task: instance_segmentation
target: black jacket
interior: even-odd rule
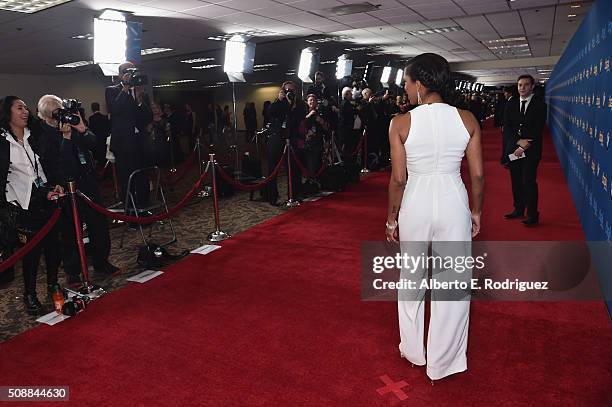
[[[274,132],[279,132],[282,137],[287,137],[294,143],[303,136],[300,132],[300,125],[304,119],[308,112],[308,107],[305,102],[300,99],[296,100],[296,106],[291,110],[289,103],[285,100],[281,100],[277,99],[270,107],[270,113],[272,124],[272,128]]]
[[[135,129],[136,127],[142,135],[146,132],[146,128],[152,120],[152,113],[148,97],[145,93],[143,103],[139,106],[137,102],[131,94],[122,91],[122,84],[107,87],[105,95],[107,106],[107,110],[110,114],[111,126],[111,141],[110,150],[117,154],[126,153],[134,153],[138,151],[143,147],[136,136]]]
[[[541,158],[542,150],[542,136],[546,120],[547,112],[547,106],[544,101],[534,95],[527,108],[525,115],[520,114],[520,97],[514,97],[507,102],[504,114],[503,127],[503,134],[505,149],[503,158],[507,160],[507,155],[513,153],[518,146],[517,143],[520,138],[527,139],[532,139],[531,146],[527,149],[525,154],[528,158],[532,157],[538,160]],[[520,127],[522,136],[518,136]]]
[[[92,132],[100,139],[106,139],[110,133],[110,123],[109,118],[98,111],[89,117],[89,126]]]

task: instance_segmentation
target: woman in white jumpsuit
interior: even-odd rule
[[[404,70],[405,90],[412,104],[419,105],[405,115],[398,115],[392,120],[389,132],[392,160],[392,174],[389,186],[389,205],[386,233],[388,241],[401,241],[401,252],[413,252],[418,245],[425,247],[431,242],[433,252],[441,256],[458,254],[470,248],[471,239],[479,233],[484,180],[479,123],[472,114],[444,103],[444,96],[451,83],[448,62],[441,56],[429,53],[416,56]],[[424,345],[424,302],[425,288],[397,294],[400,335],[400,354],[414,365],[426,365],[427,376],[433,381],[467,369],[467,349],[470,301],[468,293],[455,300],[436,301],[437,291],[432,292],[431,311],[426,349]],[[461,160],[467,156],[472,188],[472,208],[470,211],[467,192],[460,175]],[[416,280],[427,279],[427,268],[417,270],[410,278]],[[461,275],[468,281],[471,273]],[[448,246],[447,241],[460,242]],[[450,269],[448,276],[457,275]]]

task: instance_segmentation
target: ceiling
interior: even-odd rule
[[[375,11],[336,16],[328,8],[364,2],[360,0],[235,0],[207,1],[193,0],[149,1],[127,0],[74,0],[34,14],[0,11],[0,38],[4,51],[0,57],[0,72],[35,74],[70,74],[74,69],[55,67],[59,64],[92,59],[94,41],[71,39],[77,35],[93,33],[93,18],[106,8],[118,9],[134,13],[130,20],[142,21],[144,30],[143,48],[166,47],[174,51],[143,56],[143,64],[157,85],[175,80],[192,79],[198,81],[179,85],[193,89],[227,80],[221,67],[197,70],[179,61],[195,57],[213,57],[217,59],[204,64],[223,64],[224,44],[207,38],[230,33],[252,31],[257,44],[255,64],[279,64],[265,71],[256,72],[248,76],[249,83],[278,82],[290,77],[286,72],[298,66],[300,50],[307,46],[318,46],[322,61],[334,59],[348,48],[370,46],[369,50],[348,52],[355,57],[354,66],[361,66],[371,60],[382,66],[390,60],[406,59],[423,52],[437,52],[452,62],[555,56],[561,55],[567,43],[590,8],[591,1],[540,0],[370,0],[371,4],[380,6]],[[465,71],[481,82],[493,84],[511,83],[518,74],[528,71],[539,79],[547,78],[548,73],[537,71],[551,67],[534,67],[530,69],[494,69]],[[319,39],[340,36],[336,41],[309,43],[304,39]],[[334,64],[320,66],[332,74]],[[75,70],[92,70],[98,67],[87,66]],[[519,37],[509,41],[498,40]]]

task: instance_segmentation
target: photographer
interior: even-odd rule
[[[103,204],[97,182],[93,155],[96,145],[96,135],[87,129],[77,108],[79,104],[76,100],[63,100],[54,95],[43,95],[38,102],[38,115],[43,121],[40,141],[44,152],[43,164],[47,162],[47,168],[54,173],[57,180],[64,185],[70,181],[75,181],[78,189],[98,204]],[[93,251],[93,266],[96,273],[112,274],[120,270],[108,261],[110,250],[110,237],[106,218],[86,205],[79,204],[78,209],[81,221],[85,222]],[[74,228],[72,213],[66,210],[62,229],[64,268],[69,277],[69,283],[79,283],[81,269]]]
[[[325,119],[320,105],[318,105],[317,95],[312,94],[307,95],[307,103],[309,110],[302,125],[304,130],[304,154],[306,167],[311,174],[315,174],[319,169],[321,165],[324,136],[329,130],[329,125]]]
[[[342,91],[342,95],[343,99],[340,106],[340,115],[339,126],[340,144],[343,145],[343,156],[345,161],[354,161],[353,153],[358,144],[360,138],[362,134],[362,126],[361,119],[358,114],[356,104],[353,100],[353,90],[346,86]]]
[[[282,155],[284,140],[288,138],[292,147],[297,151],[300,138],[301,140],[300,125],[308,112],[308,106],[297,96],[295,83],[291,81],[285,81],[279,92],[278,97],[272,104],[270,108],[271,128],[267,146],[268,150],[268,160],[269,174],[273,171],[274,167]],[[301,173],[297,170],[292,170],[292,182],[294,198],[299,199],[301,191]],[[272,205],[277,205],[278,194],[277,181],[276,179],[270,183],[268,196],[269,200]],[[295,162],[292,157],[292,169],[297,169]]]
[[[131,173],[136,170],[146,166],[146,157],[139,153],[147,143],[146,127],[152,120],[149,98],[145,93],[143,83],[145,77],[137,71],[132,63],[126,62],[119,66],[119,73],[120,83],[107,88],[105,95],[107,106],[111,122],[111,138],[110,149],[115,156],[122,200],[126,197],[128,180]],[[137,204],[141,206],[149,202],[149,183],[145,176],[135,178],[135,197]]]
[[[40,157],[37,138],[33,132],[36,123],[24,102],[16,96],[8,96],[0,101],[0,214],[0,249],[3,261],[7,258],[17,240],[17,234],[22,244],[30,240],[48,221],[54,210],[56,205],[49,201],[49,194],[63,193],[62,187],[58,185],[52,172],[48,172]],[[36,295],[36,280],[40,256],[44,249],[46,261],[48,292],[53,294],[58,288],[57,272],[60,262],[58,236],[58,228],[56,225],[40,243],[24,256],[23,261],[24,294],[23,301],[28,312],[36,313],[43,307]]]

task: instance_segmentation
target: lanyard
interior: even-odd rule
[[[38,163],[36,159],[36,155],[34,152],[34,161],[33,163],[25,146],[25,144],[26,140],[24,138],[24,143],[22,146],[30,163],[33,169],[35,170],[37,180],[39,178],[38,167]]]

